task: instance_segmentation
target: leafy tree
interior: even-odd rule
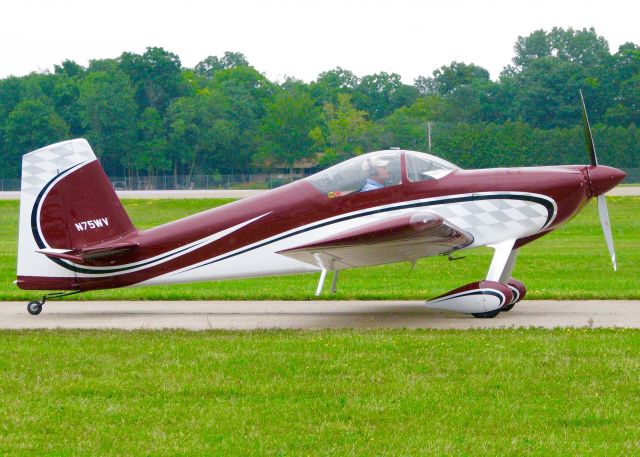
[[[65,60],[59,65],[54,65],[54,71],[56,75],[65,75],[71,78],[78,77],[82,76],[85,71],[84,67],[71,60]]]
[[[610,104],[613,82],[608,69],[611,65],[611,57],[606,39],[598,36],[593,28],[578,30],[554,27],[550,33],[538,29],[527,37],[519,37],[515,47],[514,66],[506,67],[502,74],[497,99],[505,101],[506,119],[522,119],[539,127],[567,126],[575,122],[578,103],[574,100],[579,88],[583,89],[588,100],[592,120],[597,123],[602,117]],[[569,95],[562,100],[561,90]],[[543,72],[551,72],[546,77]]]
[[[330,103],[335,104],[340,94],[353,94],[359,82],[357,77],[353,72],[337,67],[335,69],[320,73],[315,82],[312,82],[310,86],[311,94],[318,104]]]
[[[4,163],[8,163],[19,162],[16,155],[16,151],[9,151],[9,146],[5,140],[5,133],[7,118],[14,109],[23,99],[23,92],[22,88],[23,82],[23,78],[19,78],[14,76],[10,76],[0,81],[0,157]],[[18,165],[5,167],[0,172],[0,176],[13,178],[19,176]]]
[[[291,76],[285,76],[284,80],[279,84],[281,90],[292,92],[298,92],[303,93],[301,92],[309,93],[309,86],[302,80],[298,78]]]
[[[5,155],[2,159],[3,167],[2,174],[6,176],[17,176],[19,168],[21,155],[52,143],[68,139],[70,134],[68,125],[54,111],[51,106],[46,104],[40,100],[32,100],[26,99],[17,104],[8,117],[4,129]]]
[[[93,59],[89,61],[89,65],[87,70],[89,73],[96,72],[100,72],[111,73],[118,72],[122,71],[120,67],[121,65],[119,59]]]
[[[207,172],[214,169],[215,165],[226,168],[233,159],[233,150],[232,146],[238,135],[237,130],[233,124],[228,118],[229,102],[222,94],[217,93],[203,92],[191,97],[183,97],[176,100],[169,109],[167,113],[167,120],[169,127],[169,157],[173,165],[175,175],[182,171],[188,175],[187,186],[197,167]]]
[[[612,60],[607,70],[613,77],[613,80],[619,84],[640,74],[640,46],[629,42],[620,46],[618,51],[612,58]]]
[[[445,97],[448,103],[443,113],[443,120],[451,122],[478,122],[491,120],[490,113],[491,107],[488,99],[492,85],[490,81],[483,84],[464,85],[459,87]]]
[[[144,170],[148,176],[155,176],[156,172],[161,171],[169,171],[171,168],[171,163],[167,155],[167,140],[161,116],[155,108],[146,108],[141,115],[137,125],[138,138],[136,152],[133,164],[138,171]]]
[[[598,152],[599,159],[604,163],[623,168],[640,168],[640,130],[634,125],[629,125],[625,127],[617,126],[610,126],[601,124],[594,127],[594,138]]]
[[[194,70],[190,69],[182,69],[180,73],[180,83],[182,94],[182,96],[186,96],[189,97],[194,95],[198,92],[203,89],[204,85],[205,85],[200,77],[196,74]]]
[[[449,65],[441,67],[433,72],[432,78],[426,78],[421,76],[416,79],[415,84],[422,95],[447,95],[453,93],[459,86],[469,86],[479,82],[490,82],[489,72],[485,69],[474,64],[468,64],[454,61]]]
[[[316,147],[323,150],[324,154],[322,164],[328,165],[365,152],[362,142],[362,138],[371,128],[371,124],[367,119],[367,113],[353,108],[350,94],[339,94],[337,98],[337,105],[326,103],[321,117],[323,126],[318,126],[313,129],[310,134],[315,143]]]
[[[197,64],[194,69],[195,73],[199,76],[209,79],[213,78],[216,72],[229,69],[241,67],[247,67],[250,65],[243,54],[238,52],[232,52],[226,51],[223,57],[219,58],[216,56],[209,56]]]
[[[602,120],[615,125],[627,124],[632,121],[633,115],[630,107],[626,103],[633,103],[633,82],[629,82],[640,74],[640,48],[632,43],[626,43],[621,46],[616,54],[610,57],[606,65],[602,65],[594,72],[598,83],[587,94],[591,109],[595,100],[597,104],[598,112],[603,117],[599,117],[595,120]]]
[[[515,56],[512,60],[517,69],[521,69],[526,67],[534,61],[540,58],[549,57],[552,55],[552,47],[549,36],[546,31],[541,29],[533,32],[526,37],[518,36],[514,49]]]
[[[19,90],[20,101],[27,99],[39,100],[46,104],[51,102],[50,97],[53,91],[53,86],[54,80],[53,76],[47,73],[32,73],[21,78],[20,77]]]
[[[437,124],[434,130],[434,136],[433,151],[435,155],[446,159],[464,168],[482,168],[482,162],[480,159],[484,157],[482,149],[486,147],[484,131],[484,124],[478,125],[473,125],[465,123],[449,123],[447,124]]]
[[[275,85],[252,67],[246,66],[237,66],[217,72],[208,87],[213,92],[221,93],[228,102],[227,119],[232,122],[237,133],[234,137],[234,142],[230,147],[234,151],[226,156],[224,163],[212,168],[224,168],[229,171],[238,170],[244,171],[252,161],[251,156],[256,150],[256,143],[259,136],[260,123],[265,114],[265,108],[276,89]]]
[[[313,148],[313,141],[309,134],[319,121],[319,112],[312,99],[306,92],[299,90],[282,90],[275,95],[273,101],[267,104],[265,117],[261,121],[261,152],[287,164],[291,170],[295,161],[302,158],[308,157],[315,152]]]
[[[354,92],[353,100],[356,107],[361,110],[367,111],[376,120],[390,114],[395,110],[403,106],[411,105],[419,95],[415,87],[402,84],[400,75],[394,73],[390,74],[383,72],[377,74],[364,76],[360,81]]]
[[[74,137],[78,137],[84,134],[84,128],[82,122],[81,107],[79,103],[80,89],[79,81],[78,77],[70,77],[66,71],[55,75],[55,80],[51,98],[55,107],[56,112],[61,116],[70,127],[71,133]]]
[[[429,78],[418,77],[415,82],[416,86],[422,94],[443,96],[447,101],[446,109],[441,111],[441,118],[450,122],[467,122],[497,120],[501,116],[494,107],[497,96],[496,84],[491,81],[487,70],[474,64],[468,64],[453,61],[450,65],[441,67],[433,72],[433,76]]]
[[[137,105],[141,108],[152,107],[163,113],[172,100],[182,95],[181,76],[181,62],[177,55],[157,47],[148,47],[143,55],[131,53],[123,53],[120,59],[120,67],[130,78],[135,88]]]
[[[604,37],[598,36],[593,28],[579,30],[575,30],[570,27],[566,30],[562,28],[554,27],[549,34],[549,39],[555,56],[562,60],[577,63],[586,67],[594,66],[601,63],[610,55],[608,43]]]
[[[617,99],[618,103],[609,109],[606,113],[605,118],[608,123],[614,125],[628,126],[629,124],[640,125],[640,72],[638,74],[622,83]]]
[[[23,98],[22,83],[22,79],[14,76],[9,76],[9,77],[0,81],[0,125],[3,125],[8,115]]]
[[[513,101],[516,105],[522,120],[534,126],[542,128],[549,128],[574,125],[581,120],[578,92],[585,84],[585,77],[584,70],[579,64],[561,60],[555,57],[545,57],[533,62],[517,76],[518,90]]]
[[[271,98],[275,90],[275,85],[252,67],[244,66],[238,66],[217,72],[209,86],[214,91],[218,91],[229,99],[233,106],[232,115],[242,129],[248,129],[255,121],[263,116],[265,111],[265,105]]]
[[[133,152],[135,148],[136,106],[133,89],[127,75],[119,71],[109,73],[98,71],[89,74],[80,85],[80,96],[79,100],[83,125],[87,130],[87,136],[91,142],[94,149],[101,158],[103,165],[109,174],[117,174],[118,164],[126,170],[132,171],[133,157]]]
[[[571,28],[566,29],[555,27],[548,33],[543,30],[536,30],[526,37],[519,36],[514,47],[515,54],[513,61],[516,71],[520,71],[526,68],[536,60],[552,56],[564,61],[571,62],[586,66],[592,66],[602,63],[609,55],[608,42],[602,37],[598,36],[593,28],[578,30]]]
[[[412,105],[400,108],[382,121],[381,137],[378,139],[382,147],[396,146],[401,148],[422,151],[428,151],[428,125],[430,121],[434,130],[437,122],[446,120],[450,109],[448,101],[444,97],[435,95],[418,98]]]
[[[419,77],[412,86],[403,84],[398,74],[380,73],[359,78],[350,71],[339,67],[319,74],[310,85],[290,77],[280,84],[273,83],[248,64],[244,54],[227,52],[221,57],[208,56],[193,69],[182,68],[178,56],[159,48],[148,48],[143,55],[124,53],[117,59],[92,60],[86,69],[69,59],[56,66],[53,73],[44,72],[0,79],[0,157],[17,167],[3,169],[2,174],[18,175],[15,147],[19,125],[24,130],[27,118],[66,134],[90,138],[108,173],[154,173],[172,168],[175,174],[211,173],[215,170],[244,172],[266,157],[288,163],[324,150],[327,163],[364,151],[393,146],[426,150],[426,124],[431,122],[434,152],[465,166],[532,164],[584,161],[578,88],[583,90],[598,144],[604,144],[612,165],[638,166],[640,107],[640,46],[626,42],[611,56],[606,40],[590,29],[554,28],[550,31],[537,30],[515,42],[513,62],[493,82],[484,68],[456,61],[436,69],[430,77]]]

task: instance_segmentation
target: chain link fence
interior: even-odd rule
[[[18,179],[0,179],[0,191],[19,191],[20,189],[20,180]]]
[[[623,184],[640,184],[640,168],[627,168],[622,170],[628,174],[623,182]]]
[[[109,177],[115,190],[225,190],[256,189],[269,189],[276,188],[302,178],[302,175],[279,174],[241,174],[225,175],[221,175],[167,176],[127,177]]]
[[[108,177],[115,190],[229,190],[252,189],[272,189],[305,177],[301,174],[293,174],[283,173],[281,174],[252,174],[212,175],[196,175],[190,176],[184,175],[172,176]],[[20,179],[0,179],[0,191],[20,191]]]

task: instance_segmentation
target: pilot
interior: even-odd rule
[[[364,192],[377,189],[384,187],[386,181],[389,177],[388,165],[389,161],[379,158],[374,158],[369,162],[367,162],[368,177],[365,184],[359,192]]]

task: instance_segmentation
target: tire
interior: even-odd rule
[[[501,310],[499,309],[497,310],[480,313],[472,313],[472,316],[476,318],[493,318],[497,316],[500,312]]]
[[[32,301],[27,305],[27,309],[30,315],[37,315],[41,313],[42,309],[42,304],[38,301]]]

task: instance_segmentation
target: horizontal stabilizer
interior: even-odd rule
[[[49,248],[36,250],[36,252],[43,254],[49,257],[70,261],[79,264],[84,264],[91,260],[103,260],[116,259],[126,253],[130,252],[138,247],[138,243],[114,243],[112,244],[86,248],[78,250],[70,250]]]

